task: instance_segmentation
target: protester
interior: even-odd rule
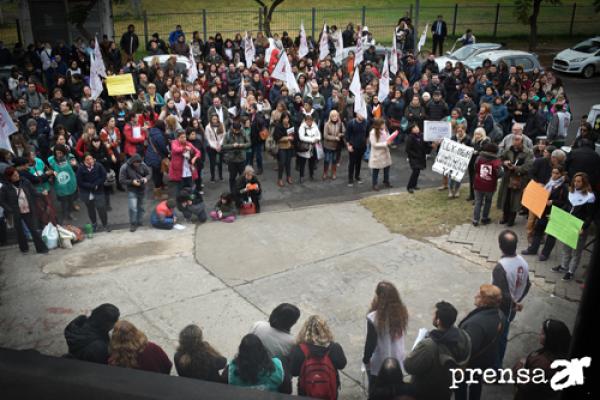
[[[383,169],[383,184],[385,188],[390,188],[389,173],[392,162],[391,156],[389,148],[391,144],[390,136],[386,129],[383,119],[378,118],[373,121],[371,130],[369,134],[369,141],[371,150],[369,157],[369,166],[372,170],[372,189],[375,191],[379,191],[378,181],[379,171]]]
[[[297,132],[291,120],[291,115],[287,112],[282,112],[280,119],[275,126],[273,134],[273,139],[277,142],[278,148],[277,156],[278,164],[278,179],[277,184],[280,188],[284,186],[283,179],[282,181],[284,170],[287,178],[287,183],[291,185],[293,181],[291,173],[291,163],[294,153],[293,145],[297,138]]]
[[[416,400],[415,391],[413,386],[404,382],[403,372],[399,362],[396,358],[389,357],[383,360],[380,370],[374,380],[372,385],[369,385],[369,400]]]
[[[324,164],[323,173],[323,180],[330,178],[333,180],[337,180],[337,161],[336,156],[338,151],[343,145],[343,139],[345,135],[345,127],[340,118],[339,114],[336,110],[332,110],[329,115],[329,120],[325,123],[323,133]],[[331,176],[328,175],[328,170],[331,165]]]
[[[502,218],[499,224],[505,224],[510,227],[514,225],[516,216],[521,207],[521,200],[528,176],[528,172],[534,157],[531,152],[523,146],[523,135],[514,135],[512,146],[501,154],[500,159],[503,163],[504,173],[499,189],[497,205],[498,209],[502,210]]]
[[[196,217],[196,219],[199,223],[203,223],[207,221],[208,217],[202,196],[201,194],[195,195],[191,194],[188,189],[183,189],[180,193],[176,200],[177,202],[177,209],[182,213],[184,217],[187,222],[192,222],[193,218]]]
[[[173,228],[177,220],[175,212],[176,204],[175,200],[170,199],[159,202],[155,207],[151,215],[151,225],[155,228],[165,230],[169,230]]]
[[[307,114],[299,128],[298,133],[297,159],[300,176],[299,183],[303,183],[307,160],[308,162],[308,170],[310,179],[314,181],[314,172],[316,168],[317,158],[317,153],[316,146],[321,144],[320,143],[321,134],[317,124],[314,120],[312,115]]]
[[[203,331],[197,325],[191,324],[182,329],[179,335],[179,345],[174,356],[174,361],[177,373],[179,376],[215,382],[222,382],[220,371],[224,369],[228,360],[224,357],[207,342],[203,339]]]
[[[474,188],[475,199],[472,224],[477,227],[480,222],[485,225],[491,222],[489,215],[491,208],[493,196],[496,190],[498,178],[500,177],[502,169],[502,162],[497,156],[498,146],[490,142],[486,142],[479,153],[475,162],[474,171],[475,178],[473,186]]]
[[[177,194],[179,194],[183,188],[192,188],[194,180],[197,180],[198,172],[195,166],[196,162],[201,156],[200,151],[194,146],[187,142],[187,137],[184,130],[177,131],[176,139],[171,141],[171,160],[169,168],[169,180],[177,183]]]
[[[261,341],[269,353],[271,357],[276,357],[283,361],[285,365],[289,363],[289,356],[292,349],[295,344],[295,338],[290,332],[292,327],[298,320],[300,316],[300,310],[294,305],[287,303],[283,303],[275,307],[271,313],[268,321],[259,321],[254,324],[250,333],[255,334]]]
[[[240,122],[234,122],[231,129],[224,137],[222,145],[225,161],[227,162],[229,174],[229,182],[230,192],[234,193],[236,188],[236,179],[244,174],[244,170],[246,162],[246,149],[250,148],[250,140],[241,130],[242,127]]]
[[[86,205],[88,216],[93,228],[97,232],[103,230],[110,232],[111,228],[108,224],[108,219],[106,207],[106,201],[104,189],[104,184],[107,174],[102,164],[96,162],[91,154],[87,153],[83,159],[83,163],[80,164],[77,171],[77,181],[81,200]],[[97,214],[100,218],[103,227],[97,226]]]
[[[407,154],[410,167],[412,172],[407,185],[407,191],[412,194],[415,190],[419,190],[418,184],[418,180],[420,173],[420,171],[426,168],[426,155],[430,153],[433,147],[430,142],[425,142],[421,133],[421,128],[417,125],[412,125],[409,129],[409,134],[407,137],[405,150]]]
[[[349,153],[348,178],[348,186],[352,187],[355,182],[361,185],[362,181],[360,175],[362,159],[367,147],[367,126],[368,126],[367,122],[362,115],[357,114],[356,117],[349,122],[346,130],[345,139],[347,149]]]
[[[130,231],[135,232],[138,227],[143,225],[143,218],[145,210],[144,205],[146,194],[146,186],[150,179],[151,174],[151,170],[142,160],[140,154],[136,154],[126,161],[122,166],[119,173],[120,178],[120,182],[126,186],[128,195]]]
[[[112,330],[120,315],[119,309],[112,304],[106,303],[95,308],[88,317],[84,315],[80,315],[68,324],[64,331],[65,338],[68,348],[68,356],[76,359],[103,364],[107,364],[109,356],[109,332]]]
[[[244,204],[253,203],[256,213],[260,213],[260,201],[262,190],[262,186],[259,181],[253,168],[249,165],[244,168],[243,173],[236,181],[234,187],[234,200],[238,209],[242,208]]]

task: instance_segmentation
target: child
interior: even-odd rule
[[[171,230],[175,224],[177,220],[175,213],[176,202],[172,199],[161,202],[156,206],[151,215],[151,222],[152,226],[158,229]]]
[[[183,189],[180,194],[177,198],[177,206],[178,210],[182,212],[186,221],[191,222],[193,217],[196,215],[198,222],[202,223],[206,222],[207,218],[206,210],[203,201],[201,194],[195,195],[191,194],[188,189]]]
[[[215,206],[215,210],[210,212],[210,216],[214,221],[221,220],[219,221],[230,223],[235,221],[235,204],[232,197],[230,193],[223,193],[220,197],[218,201]]]

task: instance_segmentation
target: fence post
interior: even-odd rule
[[[259,32],[263,30],[263,19],[262,8],[258,8],[258,30]]]
[[[493,33],[493,37],[496,38],[497,34],[498,23],[499,21],[500,3],[497,3],[496,8],[495,20]]]
[[[20,20],[17,17],[16,21],[16,25],[18,40],[19,43],[23,43],[22,36]]]
[[[571,19],[570,21],[569,36],[573,37],[573,31],[574,23],[576,12],[577,3],[573,3]]]
[[[452,36],[455,36],[456,34],[456,27],[457,21],[458,7],[459,7],[457,3],[456,3],[454,8],[453,23],[452,32]]]
[[[206,9],[204,9],[202,10],[203,28],[203,39],[205,43],[207,40],[207,14]]]
[[[413,18],[413,5],[411,2],[409,9],[409,14],[411,21]]]
[[[311,18],[311,34],[314,42],[315,38],[315,32],[316,14],[316,9],[313,7],[311,10],[312,13]]]
[[[366,6],[362,6],[361,15],[361,25],[363,28],[366,24]]]
[[[145,40],[145,45],[144,47],[148,45],[149,40],[148,31],[148,25],[147,12],[144,8],[143,12],[142,17],[143,15],[144,34]]]

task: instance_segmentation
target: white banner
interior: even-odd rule
[[[389,63],[391,73],[395,75],[397,73],[398,69],[398,56],[396,38],[396,33],[394,29],[390,58]]]
[[[427,23],[421,36],[418,42],[417,47],[417,51],[420,52],[426,41],[427,36],[427,32],[429,28],[429,27],[428,23]]]
[[[329,46],[328,39],[329,41],[329,36],[327,32],[327,26],[328,25],[324,24],[321,38],[319,46],[319,60],[323,60],[325,58],[329,55]]]
[[[303,22],[301,22],[300,31],[300,43],[298,53],[298,58],[302,58],[308,54],[309,52],[307,41],[306,33],[304,27]]]
[[[441,143],[438,149],[438,153],[432,168],[434,172],[447,176],[452,180],[460,182],[468,168],[469,162],[474,150],[473,148],[445,138]]]
[[[285,50],[283,50],[281,54],[280,58],[272,72],[271,77],[283,81],[286,85],[289,90],[290,94],[301,92],[299,86],[292,71],[292,68]]]
[[[425,141],[433,142],[434,141],[438,141],[446,138],[450,139],[452,135],[451,123],[444,121],[430,121],[424,120],[424,132],[423,136]]]
[[[3,148],[12,152],[12,148],[9,137],[18,130],[17,128],[12,120],[5,107],[4,103],[0,101],[0,148]]]
[[[367,117],[367,108],[361,92],[361,86],[359,69],[357,64],[354,72],[353,79],[349,88],[350,92],[354,95],[354,112],[359,115],[366,119]]]
[[[362,44],[362,40],[359,38],[356,45],[355,50],[355,58],[354,65],[358,65],[363,61],[364,55],[364,49]]]
[[[378,99],[382,104],[388,96],[390,91],[389,60],[387,52],[386,53],[385,58],[381,74],[381,78],[380,79],[379,84]]]
[[[192,50],[192,46],[190,46],[189,56],[190,66],[187,71],[187,82],[193,83],[197,79],[199,74],[197,66]]]
[[[245,55],[246,67],[249,68],[251,67],[254,60],[255,54],[255,49],[252,38],[250,36],[249,37],[247,32],[246,32],[243,40],[244,46]]]

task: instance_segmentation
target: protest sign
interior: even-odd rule
[[[437,156],[433,165],[432,170],[445,176],[447,176],[453,180],[460,182],[467,170],[470,159],[473,153],[473,148],[448,139],[443,139],[439,147]]]
[[[546,228],[545,233],[550,235],[565,244],[574,249],[576,249],[579,238],[579,233],[584,222],[556,206],[552,206],[549,221]]]
[[[450,122],[440,121],[429,121],[425,120],[424,123],[424,132],[423,136],[425,141],[439,141],[445,138],[451,138],[452,131]]]
[[[549,198],[550,194],[542,185],[532,180],[531,180],[525,189],[523,194],[522,201],[522,205],[531,211],[535,215],[539,218],[541,218],[543,214],[546,207],[546,204]]]
[[[106,84],[108,91],[109,96],[115,96],[126,95],[135,93],[135,89],[132,74],[125,74],[121,75],[116,75],[108,76],[106,80]]]

